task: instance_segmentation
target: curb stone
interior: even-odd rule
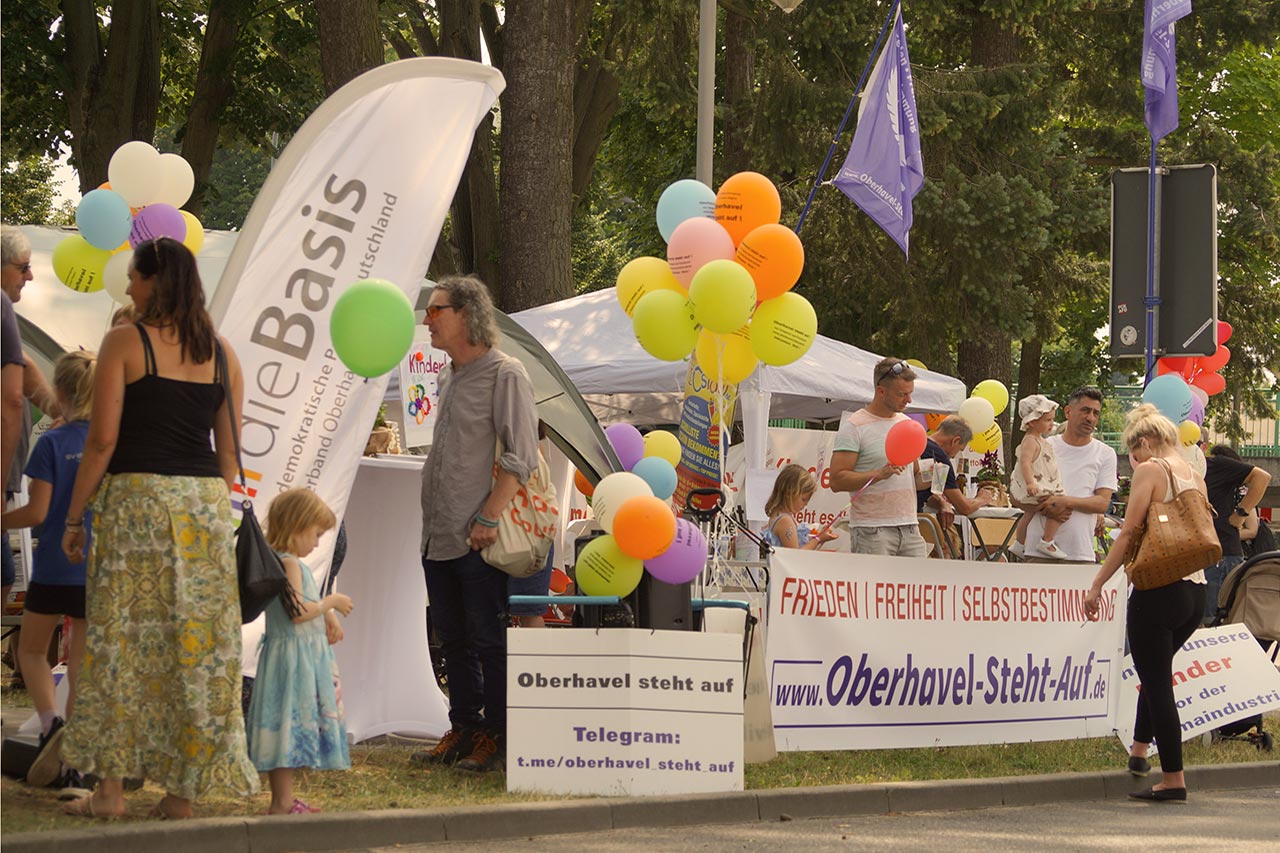
[[[182,822],[151,822],[114,826],[104,823],[89,829],[5,834],[4,853],[171,853],[284,853],[291,850],[332,851],[445,841],[504,839],[566,833],[595,832],[657,825],[684,826],[780,820],[782,815],[801,818],[975,809],[1054,802],[1121,799],[1148,783],[1121,770],[968,780],[908,782],[778,789],[683,796],[602,798],[412,810],[394,810],[290,816],[205,818]],[[1280,787],[1280,760],[1188,768],[1190,786],[1198,790]]]

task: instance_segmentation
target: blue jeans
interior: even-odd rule
[[[485,563],[478,551],[470,551],[462,557],[440,561],[422,559],[428,594],[431,620],[439,639],[444,656],[450,703],[449,717],[453,728],[457,730],[483,728],[494,734],[504,734],[507,694],[506,626],[507,616],[507,575]]]
[[[1210,624],[1216,616],[1220,590],[1227,575],[1246,559],[1241,555],[1224,556],[1214,565],[1204,570],[1207,583],[1203,620],[1204,624]]]

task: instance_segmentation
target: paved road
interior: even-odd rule
[[[1131,850],[1136,847],[1166,850],[1229,851],[1280,850],[1280,789],[1196,792],[1187,805],[1150,804],[1113,801],[876,816],[657,829],[652,828],[479,842],[450,842],[377,848],[367,853],[434,853],[447,847],[452,853],[495,850],[511,853],[627,853],[684,849],[710,853],[795,849],[810,852],[873,849],[880,851],[912,851],[932,848],[952,853],[962,851],[1041,850]]]

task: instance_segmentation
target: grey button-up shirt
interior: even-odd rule
[[[522,364],[516,359],[492,348],[488,353],[461,367],[451,361],[440,373],[438,382],[440,405],[431,448],[423,468],[421,496],[423,523],[421,550],[431,560],[449,560],[463,556],[471,549],[467,542],[472,520],[491,492],[496,445],[500,442],[503,454],[497,459],[499,467],[514,474],[521,483],[526,483],[538,465],[536,408],[531,383]]]

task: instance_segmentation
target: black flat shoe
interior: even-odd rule
[[[1145,777],[1150,773],[1151,765],[1145,757],[1131,756],[1128,759],[1128,771],[1133,775],[1137,777]]]
[[[1180,802],[1185,803],[1187,799],[1187,791],[1186,787],[1176,788],[1155,789],[1154,786],[1140,791],[1130,792],[1128,796],[1132,799],[1155,802]]]

